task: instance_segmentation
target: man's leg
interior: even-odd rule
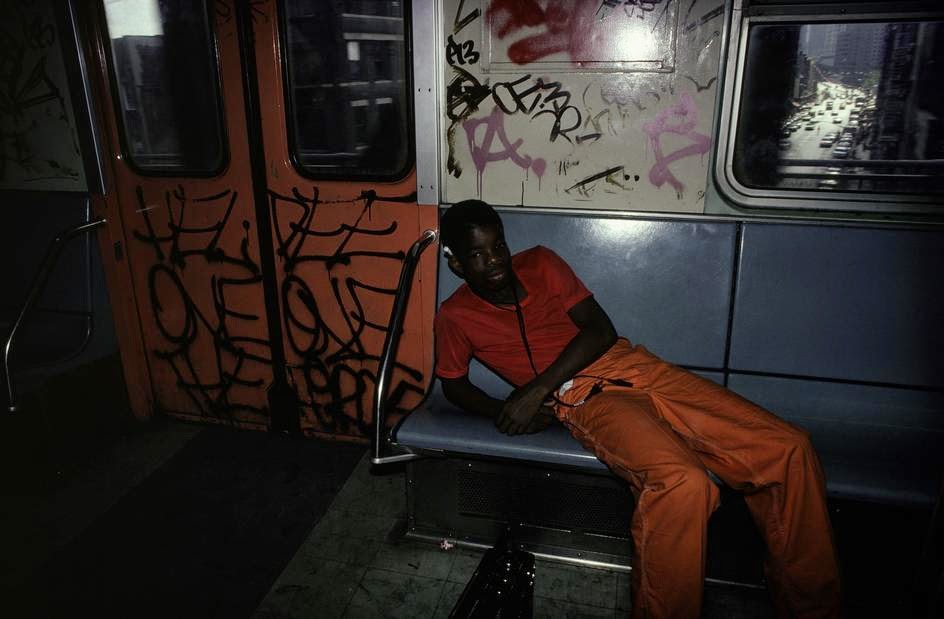
[[[595,395],[586,403],[576,408],[560,410],[563,420],[577,439],[632,485],[637,500],[631,526],[635,548],[632,577],[634,619],[663,618],[696,619],[700,612],[704,574],[707,520],[719,503],[719,491],[707,477],[704,466],[658,414],[648,394],[637,391],[618,390]]]
[[[782,420],[724,387],[666,363],[651,364],[653,357],[643,349],[637,349],[630,357],[646,356],[647,371],[635,377],[635,387],[649,394],[659,413],[706,466],[729,485],[744,492],[747,504],[767,544],[768,554],[766,565],[768,579],[780,617],[838,617],[840,613],[840,588],[837,557],[826,505],[825,482],[821,466],[806,432]]]

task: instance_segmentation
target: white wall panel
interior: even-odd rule
[[[673,212],[703,212],[724,11],[721,0],[442,0],[444,81],[439,96],[442,123],[441,173],[444,203],[479,197],[493,204]]]

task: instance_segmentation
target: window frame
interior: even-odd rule
[[[931,10],[920,2],[914,7],[907,5],[901,10],[893,10],[888,4],[870,3],[842,5],[833,4],[816,7],[809,4],[797,6],[764,4],[745,8],[749,0],[734,0],[724,59],[724,84],[719,94],[721,106],[713,171],[713,181],[720,194],[742,208],[753,211],[789,211],[793,212],[832,211],[854,213],[943,215],[944,195],[928,195],[887,192],[840,191],[819,188],[801,189],[756,188],[745,185],[735,177],[734,156],[740,113],[740,103],[746,67],[747,48],[751,27],[757,25],[873,22],[878,21],[900,22],[944,20],[944,10]]]
[[[290,80],[288,59],[291,53],[287,42],[289,18],[285,0],[276,0],[276,7],[278,18],[278,32],[279,58],[281,58],[282,92],[284,105],[283,124],[285,132],[288,158],[293,168],[301,177],[312,180],[329,181],[358,181],[384,183],[395,183],[404,180],[414,168],[416,162],[415,143],[415,127],[413,83],[412,4],[412,0],[401,0],[402,4],[404,59],[404,88],[405,98],[403,105],[406,115],[406,123],[404,127],[406,154],[402,167],[388,174],[364,173],[359,166],[337,165],[316,169],[304,165],[301,161],[293,123],[295,119],[295,103]],[[360,49],[361,58],[364,58],[364,50]],[[346,45],[342,52],[347,57]]]
[[[97,4],[98,19],[101,25],[102,43],[109,80],[109,84],[118,132],[119,146],[125,164],[137,175],[143,177],[168,178],[213,178],[221,175],[230,167],[231,157],[227,121],[223,96],[223,82],[220,64],[220,50],[215,28],[214,14],[209,7],[213,0],[201,0],[212,49],[208,50],[211,54],[216,82],[216,96],[217,118],[221,149],[219,162],[216,167],[210,170],[198,170],[182,167],[143,167],[137,162],[128,142],[128,137],[123,110],[121,104],[122,100],[114,58],[111,35],[108,26],[104,0],[100,0]]]

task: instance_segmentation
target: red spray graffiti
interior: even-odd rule
[[[485,168],[490,161],[501,161],[509,159],[525,171],[532,169],[540,181],[546,168],[546,161],[542,158],[533,158],[518,151],[523,143],[523,139],[519,138],[512,143],[507,136],[504,126],[505,114],[496,106],[487,118],[465,120],[462,124],[467,137],[472,159],[478,174],[478,192],[481,196],[482,180]],[[492,151],[492,144],[497,136],[503,150]],[[476,132],[480,126],[486,127],[480,141],[476,140]]]
[[[643,131],[648,135],[649,143],[657,160],[649,172],[649,181],[657,187],[661,187],[667,181],[680,195],[685,185],[672,174],[669,164],[689,156],[706,154],[710,147],[710,137],[696,131],[698,116],[696,105],[690,93],[682,93],[679,101],[663,110],[652,120],[643,124]],[[676,134],[691,140],[691,144],[667,154],[662,153],[661,136],[666,133]]]
[[[571,52],[572,58],[575,46],[579,46],[581,37],[577,33],[582,32],[585,36],[592,21],[578,24],[577,16],[586,13],[588,7],[592,18],[591,3],[586,0],[579,3],[565,2],[561,0],[550,0],[544,9],[534,0],[519,1],[511,0],[493,0],[489,8],[488,15],[493,31],[500,39],[523,28],[545,25],[546,31],[539,34],[525,37],[514,42],[508,49],[508,58],[516,64],[527,64],[559,52]],[[580,4],[575,8],[572,4]]]
[[[600,55],[621,49],[628,32],[627,27],[633,25],[633,13],[624,11],[601,12],[601,0],[547,0],[544,6],[536,0],[492,0],[487,15],[493,33],[500,39],[525,28],[544,26],[544,31],[518,39],[509,46],[507,53],[509,60],[517,64],[528,64],[557,53],[568,52],[572,63],[605,60]]]

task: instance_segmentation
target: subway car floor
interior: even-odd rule
[[[364,446],[280,436],[160,418],[146,425],[131,421],[125,400],[102,401],[102,393],[113,393],[121,375],[114,360],[106,360],[91,370],[94,380],[80,374],[46,385],[17,416],[7,416],[2,425],[0,611],[5,617],[61,617],[86,614],[104,617],[255,617],[262,619],[297,617],[447,617],[482,555],[481,551],[459,548],[444,551],[434,545],[404,540],[405,484],[403,468],[372,472]],[[848,617],[904,617],[912,613],[914,567],[919,562],[929,515],[925,510],[899,510],[833,503],[844,581]],[[537,560],[534,596],[536,617],[614,617],[630,615],[628,574]],[[706,588],[703,617],[742,619],[774,616],[765,590],[710,583]],[[709,544],[713,564],[737,563],[755,565],[760,557],[729,557],[726,553],[756,552],[753,544]],[[716,514],[731,521],[714,529],[739,529],[743,523],[737,515]],[[71,405],[57,401],[69,393]]]

